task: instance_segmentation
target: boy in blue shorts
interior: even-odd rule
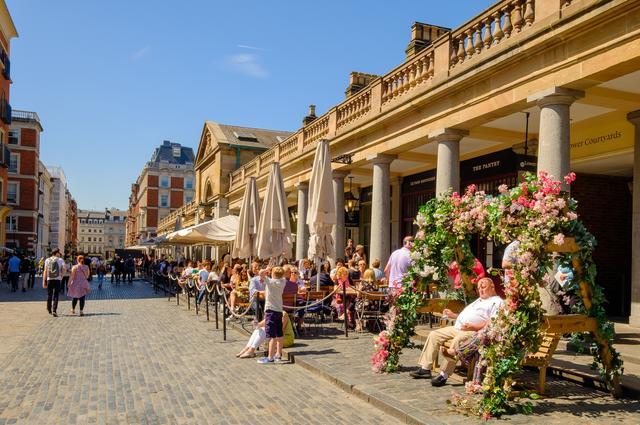
[[[265,300],[265,330],[266,336],[269,340],[269,344],[268,357],[264,357],[258,360],[259,364],[279,363],[281,361],[284,336],[282,323],[283,311],[283,302],[282,295],[286,282],[284,278],[284,270],[280,267],[274,267],[272,270],[272,279],[266,279]]]

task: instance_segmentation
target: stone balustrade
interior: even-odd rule
[[[434,76],[434,47],[429,47],[419,54],[413,59],[392,71],[382,79],[382,105],[394,99],[402,96],[412,88],[426,81]]]
[[[513,42],[522,42],[531,34],[535,34],[536,17],[546,25],[550,25],[549,17],[555,16],[560,19],[565,8],[578,4],[578,0],[501,0],[457,29],[443,35],[417,54],[382,77],[373,80],[359,92],[332,108],[312,122],[300,129],[278,145],[263,153],[230,175],[230,193],[246,185],[246,178],[251,176],[260,177],[268,173],[268,165],[274,161],[293,160],[314,149],[317,142],[324,138],[332,140],[337,136],[341,136],[395,108],[396,103],[402,103],[423,95],[434,87],[442,84],[480,62],[476,58],[493,58],[511,49]],[[336,150],[335,155],[343,153]]]
[[[451,44],[450,67],[454,67],[482,54],[502,41],[511,37],[525,30],[535,22],[535,0],[503,0],[468,22],[458,29],[451,33]]]
[[[371,97],[372,89],[368,88],[348,99],[348,101],[338,106],[336,109],[337,118],[336,123],[338,129],[343,127],[357,120],[368,113],[371,109]]]
[[[314,146],[314,143],[322,138],[327,136],[329,132],[329,112],[320,117],[304,128],[303,133],[304,134],[303,149],[306,150],[310,146]]]
[[[282,142],[280,144],[280,160],[288,159],[294,157],[298,150],[298,133],[294,133],[294,134]]]
[[[184,205],[178,209],[172,212],[160,220],[158,224],[157,233],[162,234],[168,233],[174,230],[175,223],[178,218],[183,216],[187,217],[195,213],[197,209],[197,204],[195,200],[189,203]]]

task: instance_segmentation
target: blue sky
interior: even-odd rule
[[[14,108],[37,111],[45,129],[41,136],[41,159],[47,165],[62,165],[79,208],[127,207],[130,186],[154,150],[165,138],[196,149],[205,119],[222,123],[287,130],[298,129],[309,104],[316,104],[320,114],[343,99],[350,71],[383,74],[402,62],[414,20],[455,28],[494,2],[483,0],[459,0],[398,3],[362,1],[202,1],[44,0],[6,0],[20,36],[11,45],[12,74],[11,103]]]

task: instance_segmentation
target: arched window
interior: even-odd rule
[[[213,191],[211,183],[208,179],[205,185],[205,194],[204,201],[207,202],[213,199]]]

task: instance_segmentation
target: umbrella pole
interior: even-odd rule
[[[320,290],[320,274],[321,262],[320,258],[316,258],[316,291],[319,292]],[[312,276],[308,277],[311,278],[311,277]]]

